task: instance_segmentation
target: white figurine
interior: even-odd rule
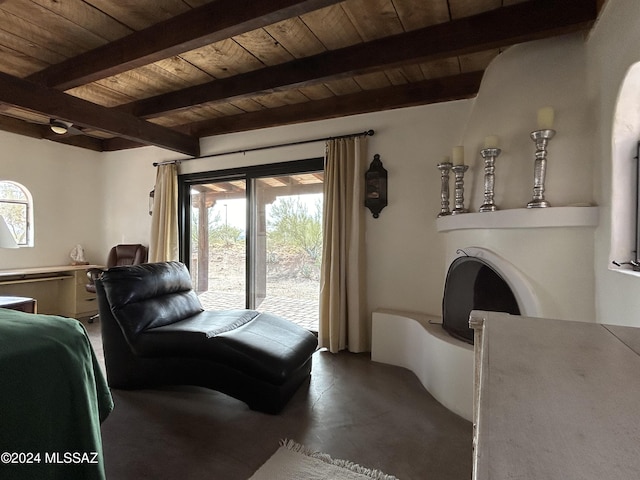
[[[72,260],[72,265],[78,265],[87,264],[89,263],[85,260],[85,256],[83,247],[79,244],[77,244],[72,250],[70,253],[70,257]]]

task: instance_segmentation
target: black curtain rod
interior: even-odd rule
[[[358,133],[354,133],[337,136],[312,139],[286,143],[267,146],[257,147],[213,154],[181,160],[174,160],[159,162],[154,162],[153,166],[175,163],[181,163],[182,161],[200,159],[217,157],[220,156],[251,152],[255,151],[292,146],[323,141],[357,137],[362,136],[373,136],[375,132],[371,129],[366,131]]]

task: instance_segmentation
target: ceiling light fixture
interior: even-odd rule
[[[61,120],[51,119],[50,122],[50,127],[53,132],[57,134],[62,135],[66,134],[68,131],[69,127],[73,124],[69,122],[65,122]]]

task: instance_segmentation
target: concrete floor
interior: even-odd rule
[[[372,362],[368,354],[331,353],[320,351],[315,354],[311,380],[299,390],[281,414],[273,416],[251,411],[243,403],[217,392],[195,387],[174,387],[152,390],[127,391],[113,390],[115,409],[102,425],[104,456],[108,479],[245,480],[275,452],[281,439],[291,439],[337,458],[344,459],[397,476],[400,480],[459,480],[471,478],[471,423],[445,409],[424,389],[413,373],[405,369]],[[99,322],[86,326],[100,358],[101,353]]]

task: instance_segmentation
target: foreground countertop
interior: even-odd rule
[[[535,479],[626,480],[640,477],[640,329],[599,324],[514,316],[504,314],[473,311],[471,315],[471,324],[476,331],[475,458],[475,479]]]

